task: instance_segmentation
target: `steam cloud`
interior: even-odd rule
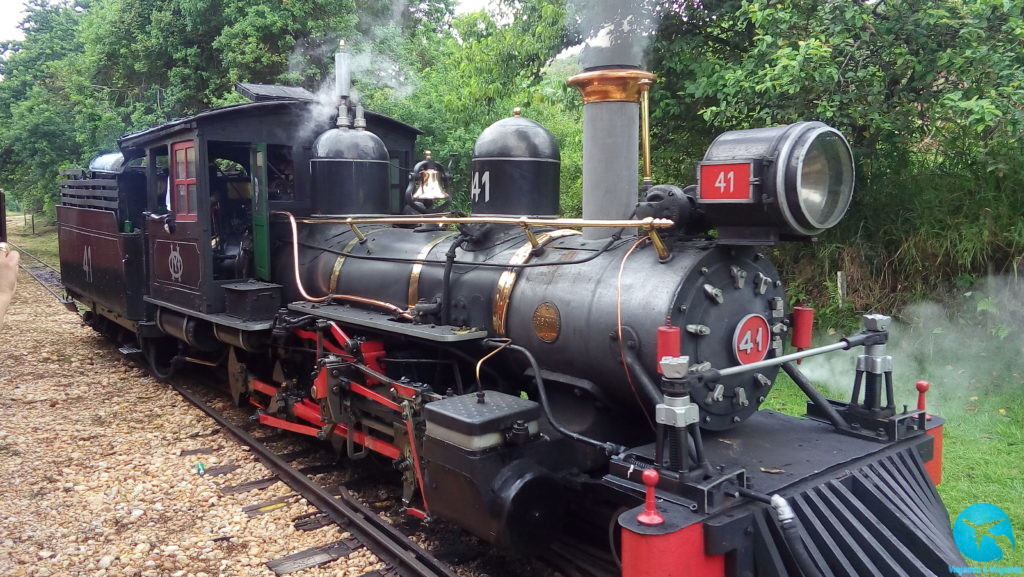
[[[415,91],[417,84],[415,75],[401,66],[397,61],[376,48],[384,39],[398,37],[401,32],[394,22],[383,22],[373,26],[365,43],[353,42],[349,43],[351,74],[354,83],[391,90],[396,98],[405,98]],[[334,93],[335,77],[333,66],[314,92],[315,100],[307,119],[297,131],[299,139],[307,139],[334,125],[330,121],[335,118],[339,104]],[[317,49],[312,55],[333,63],[332,55],[337,49],[338,43],[334,40]],[[408,2],[398,0],[391,4],[392,19],[399,19]],[[289,62],[300,62],[311,55],[298,45]],[[361,103],[362,95],[354,85],[349,96],[353,103]]]
[[[642,66],[644,48],[657,26],[656,18],[643,0],[570,0],[570,17],[578,18],[581,32],[586,39],[581,59],[585,69],[601,66]]]
[[[894,387],[898,410],[905,404],[916,408],[917,391],[914,384],[919,380],[928,380],[932,386],[927,396],[928,412],[947,416],[962,411],[987,393],[1011,389],[1024,394],[1024,279],[991,276],[976,290],[962,293],[962,313],[953,317],[946,308],[935,302],[924,302],[911,305],[899,315],[903,322],[894,323],[887,350],[894,360]],[[847,399],[852,389],[856,358],[864,349],[858,349],[806,359],[800,369],[816,383],[825,385],[831,394],[840,394]],[[818,336],[816,344],[825,344],[836,341],[838,336]]]

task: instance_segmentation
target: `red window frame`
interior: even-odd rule
[[[176,220],[181,221],[197,221],[198,192],[196,174],[196,149],[195,142],[191,140],[173,143],[171,149],[171,210],[174,211]]]

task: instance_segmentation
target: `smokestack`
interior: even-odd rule
[[[581,91],[584,101],[583,152],[583,218],[588,219],[629,219],[637,202],[639,183],[639,157],[640,103],[642,92],[654,79],[654,75],[641,69],[645,21],[640,0],[598,0],[581,3],[579,12],[587,21],[583,25],[592,32],[581,54],[584,72],[569,79],[568,83]],[[606,237],[615,230],[603,228],[585,228],[583,237],[591,239]]]

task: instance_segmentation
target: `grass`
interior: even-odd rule
[[[8,213],[8,228],[9,240],[18,247],[30,253],[51,266],[59,269],[59,255],[57,241],[57,228],[55,223],[48,217],[35,216],[35,234],[32,233],[32,216]]]

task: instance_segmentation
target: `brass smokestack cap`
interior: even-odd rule
[[[566,83],[581,90],[585,104],[596,102],[630,102],[639,103],[642,93],[648,85],[656,80],[656,76],[649,72],[637,69],[605,69],[581,73],[568,79]]]

